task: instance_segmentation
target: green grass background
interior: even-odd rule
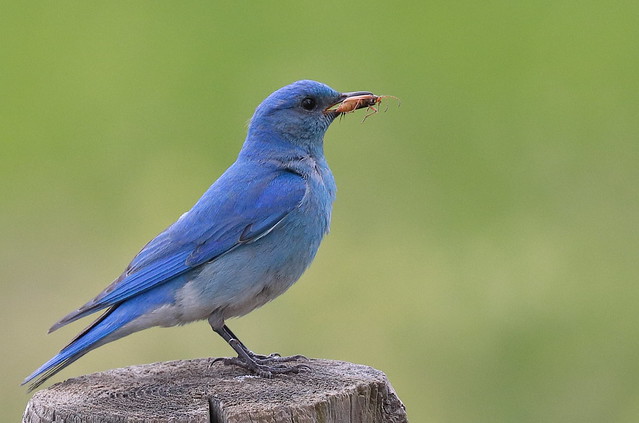
[[[18,383],[84,327],[81,322],[46,337],[47,327],[96,294],[121,272],[139,248],[187,209],[236,157],[254,108],[271,91],[298,79],[317,79],[343,91],[364,90],[401,97],[400,109],[389,99],[389,109],[360,123],[363,111],[335,123],[326,136],[326,153],[339,186],[332,229],[311,269],[285,296],[229,325],[254,350],[353,361],[385,370],[414,422],[639,422],[639,216],[639,2],[553,1],[492,1],[339,2],[85,1],[3,3],[0,15],[0,313],[1,364],[0,407],[4,421],[17,421],[29,397]],[[147,330],[94,351],[55,377],[54,382],[82,374],[139,363],[231,354],[231,349],[202,322],[180,328]]]

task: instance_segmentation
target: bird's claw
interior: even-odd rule
[[[278,353],[273,353],[267,356],[266,355],[256,354],[249,351],[249,355],[259,364],[263,364],[278,363],[294,361],[301,360],[308,360],[308,358],[302,355],[285,356],[283,357]]]
[[[219,361],[226,365],[235,365],[243,368],[260,377],[267,378],[271,378],[278,374],[298,373],[303,370],[311,370],[310,366],[302,364],[292,366],[269,364],[275,362],[286,362],[298,360],[299,358],[306,359],[306,357],[299,355],[287,357],[282,357],[278,354],[272,354],[268,356],[260,355],[254,355],[253,360],[247,361],[239,357],[222,357],[214,359],[209,365],[210,366]]]
[[[281,354],[277,353],[277,352],[269,354],[269,355],[256,354],[249,350],[247,353],[253,358],[257,360],[271,360],[279,358],[281,358]]]

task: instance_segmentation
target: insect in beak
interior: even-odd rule
[[[351,113],[358,109],[365,108],[372,110],[364,116],[363,123],[366,119],[366,118],[380,111],[375,106],[381,102],[383,98],[393,98],[400,101],[396,96],[387,95],[377,96],[369,92],[361,91],[357,92],[345,93],[340,97],[340,101],[325,109],[325,113],[336,113],[342,115],[346,113]]]

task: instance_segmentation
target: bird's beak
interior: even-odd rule
[[[374,94],[370,92],[366,91],[357,91],[351,92],[341,93],[337,101],[325,109],[325,112],[335,112],[335,110],[330,110],[332,109],[340,104],[349,98],[363,96],[374,96]],[[367,105],[364,101],[357,106],[354,110],[361,108],[367,107]]]

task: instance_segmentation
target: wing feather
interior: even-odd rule
[[[53,331],[71,322],[102,309],[113,306],[168,281],[205,263],[210,262],[244,244],[252,242],[268,234],[292,211],[299,206],[306,192],[306,182],[300,175],[284,170],[263,175],[254,175],[249,179],[246,174],[234,172],[235,178],[222,176],[203,196],[190,211],[182,215],[180,219],[146,245],[136,256],[121,276],[91,301],[64,317],[49,330]]]

